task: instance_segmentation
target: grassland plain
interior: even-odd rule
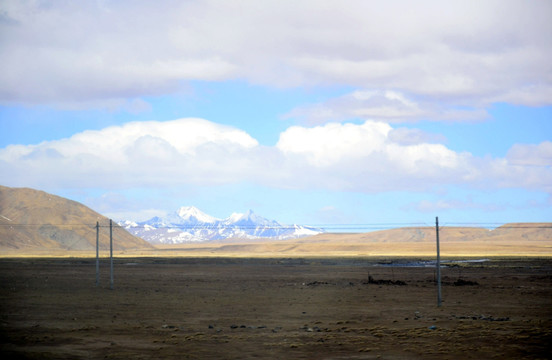
[[[464,258],[447,258],[448,265],[443,268],[443,306],[436,307],[435,267],[426,267],[429,257],[281,257],[277,258],[211,257],[115,257],[114,290],[109,287],[109,262],[102,257],[100,285],[95,286],[95,260],[91,258],[0,258],[0,351],[5,355],[28,359],[287,359],[544,359],[552,358],[552,262],[550,258],[522,257],[491,258],[472,262],[453,262]]]
[[[410,256],[435,256],[436,249],[434,230],[432,240],[427,234],[423,240],[411,240],[409,234],[392,240],[387,239],[387,232],[376,234],[372,233],[360,234],[323,234],[306,238],[287,240],[255,239],[232,239],[216,242],[195,242],[179,244],[157,244],[148,248],[114,248],[114,254],[118,257],[332,257],[393,256],[397,257]],[[515,256],[552,257],[552,239],[549,235],[551,227],[544,236],[528,238],[513,236],[501,236],[494,239],[459,239],[449,232],[444,234],[441,241],[441,255],[446,256],[474,257],[501,256]],[[0,246],[0,258],[11,257],[86,257],[95,256],[95,249],[79,250],[71,250],[58,248],[32,247],[9,248]],[[109,254],[108,248],[100,247],[100,256],[104,257]]]

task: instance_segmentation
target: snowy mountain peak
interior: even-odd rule
[[[232,213],[229,217],[225,219],[227,223],[234,223],[240,220],[244,215],[245,214],[239,213]]]
[[[266,220],[266,219],[262,217],[257,215],[250,209],[244,215],[243,213],[243,218],[245,219],[254,221],[259,220]]]
[[[204,223],[214,223],[218,221],[218,219],[204,213],[196,207],[192,206],[184,206],[177,210],[178,216],[184,220],[189,222]]]
[[[234,213],[226,219],[218,219],[204,213],[193,206],[185,206],[164,217],[155,217],[149,220],[137,224],[132,222],[122,222],[130,232],[152,243],[178,243],[194,241],[208,241],[232,238],[257,239],[259,238],[288,239],[317,234],[324,230],[296,225],[282,225],[274,220],[270,220],[256,214],[251,209],[244,213]]]
[[[257,227],[261,226],[270,227],[283,227],[278,222],[271,220],[265,218],[256,214],[252,210],[248,210],[247,212],[242,214],[234,213],[227,219],[227,223],[236,226]]]
[[[245,213],[234,213],[229,217],[227,219],[228,222],[233,223],[246,220],[252,220],[260,218],[262,219],[262,218],[256,215],[253,211],[254,210],[249,210]]]

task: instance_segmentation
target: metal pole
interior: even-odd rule
[[[436,217],[436,235],[437,255],[436,268],[437,276],[437,280],[438,296],[437,303],[438,307],[441,307],[442,300],[441,289],[441,280],[440,259],[440,254],[439,233],[439,228],[438,217]]]
[[[96,286],[99,286],[99,222],[97,222],[96,227]]]
[[[112,221],[110,218],[110,289],[112,289],[114,288],[113,283],[114,285],[113,272],[113,245],[112,226]]]

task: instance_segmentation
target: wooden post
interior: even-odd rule
[[[96,225],[96,286],[99,286],[99,222],[97,222]]]
[[[437,303],[438,307],[441,307],[442,300],[441,289],[441,279],[440,258],[440,253],[439,232],[439,228],[438,217],[436,217],[436,236],[437,258],[436,264],[437,282],[437,286],[438,294]]]
[[[112,226],[112,221],[110,218],[110,289],[112,289],[113,291],[114,285],[113,287],[114,282],[113,271],[113,245]]]

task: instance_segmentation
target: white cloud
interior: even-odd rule
[[[548,141],[545,141],[537,145],[533,144],[515,144],[507,153],[506,157],[510,164],[514,165],[531,166],[552,167],[552,142]]]
[[[315,104],[301,106],[292,110],[283,117],[288,118],[297,118],[308,124],[318,124],[331,121],[346,121],[351,119],[378,120],[390,123],[398,123],[413,122],[421,120],[448,121],[479,121],[488,117],[488,113],[483,109],[472,108],[468,109],[459,109],[457,105],[444,102],[437,103],[426,100],[415,101],[400,92],[388,90],[383,91],[367,90],[357,90],[350,93]]]
[[[552,65],[549,60],[552,56],[552,26],[549,20],[552,6],[549,2],[499,1],[387,1],[300,1],[250,1],[232,2],[207,0],[190,2],[157,1],[153,2],[42,2],[2,1],[0,22],[2,65],[0,72],[0,102],[5,103],[85,103],[91,105],[109,100],[134,99],[176,92],[186,80],[245,79],[253,83],[274,86],[310,86],[324,84],[339,84],[364,89],[391,90],[417,98],[422,95],[428,103],[442,101],[479,110],[492,102],[501,101],[531,105],[550,105]],[[370,107],[366,116],[375,112],[385,116],[416,116],[418,109],[398,99],[397,106]]]
[[[549,160],[549,143],[545,142],[537,147],[529,146],[520,149],[516,145],[507,158],[478,158],[467,152],[458,153],[439,143],[430,143],[422,137],[430,135],[414,129],[393,129],[390,125],[380,122],[367,121],[361,125],[329,123],[322,126],[308,127],[294,126],[283,132],[276,146],[285,156],[286,161],[284,169],[289,168],[292,175],[287,185],[301,188],[320,188],[368,192],[396,190],[431,190],[437,186],[454,185],[488,189],[499,188],[522,188],[552,192],[552,170]],[[411,134],[417,135],[416,141],[405,141],[404,137]],[[514,161],[515,155],[519,158],[533,160],[522,163],[519,159]]]
[[[329,166],[346,159],[355,159],[364,157],[382,149],[388,134],[392,129],[388,124],[368,122],[362,125],[329,123],[324,126],[309,128],[295,126],[288,129],[282,133],[276,147],[286,155],[304,157],[311,164],[315,166]]]
[[[180,119],[166,122],[133,122],[96,131],[86,131],[65,139],[44,142],[36,145],[12,145],[0,150],[0,183],[9,186],[122,189],[127,188],[176,188],[192,184],[205,186],[248,182],[270,187],[368,192],[386,191],[431,190],[439,186],[458,185],[476,188],[524,188],[552,193],[551,143],[547,142],[536,145],[514,145],[506,158],[479,158],[467,153],[458,153],[439,143],[426,142],[425,133],[411,129],[393,129],[388,123],[367,121],[362,124],[333,123],[312,127],[293,126],[281,133],[278,143],[272,147],[262,146],[247,133],[239,129],[214,123],[201,119]],[[416,141],[405,141],[404,137],[412,134],[417,137]]]
[[[257,141],[244,132],[238,129],[213,123],[205,120],[192,118],[163,122],[133,122],[120,126],[113,126],[97,131],[87,131],[76,134],[70,138],[28,146],[12,145],[0,150],[0,159],[3,183],[35,183],[74,187],[88,187],[103,186],[108,188],[145,185],[149,186],[196,182],[214,183],[227,182],[239,175],[242,153],[258,146]],[[208,177],[209,172],[216,176]]]
[[[409,145],[393,141],[391,125],[380,122],[367,121],[362,125],[330,123],[312,128],[294,126],[282,133],[276,146],[289,159],[293,159],[296,172],[307,172],[309,176],[299,179],[301,186],[318,186],[344,190],[371,191],[398,189],[428,189],[440,182],[465,182],[477,171],[471,163],[471,156],[467,153],[458,154],[439,144],[420,143]]]

